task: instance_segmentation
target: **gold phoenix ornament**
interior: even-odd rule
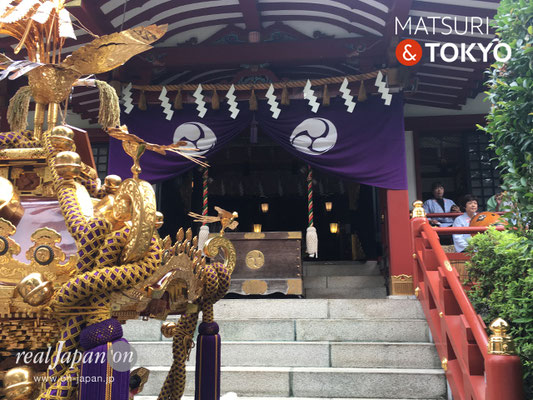
[[[187,215],[193,217],[195,222],[210,223],[221,222],[222,228],[220,232],[221,237],[226,229],[234,230],[238,225],[238,221],[235,220],[239,217],[237,212],[230,212],[223,209],[215,205],[214,209],[218,212],[218,216],[205,216],[192,212]]]
[[[112,137],[122,141],[122,144],[125,151],[133,160],[134,164],[131,169],[134,178],[138,178],[141,171],[139,164],[140,158],[144,153],[145,150],[149,150],[165,156],[167,151],[177,154],[204,167],[209,166],[202,160],[202,156],[191,154],[187,154],[187,152],[196,151],[198,149],[184,147],[188,144],[184,141],[181,141],[167,145],[160,145],[147,142],[135,135],[130,133],[125,125],[118,128],[108,128],[107,133]]]

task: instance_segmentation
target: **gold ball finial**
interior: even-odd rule
[[[55,160],[55,167],[57,172],[62,178],[67,179],[72,179],[76,178],[80,175],[82,166],[80,156],[76,152],[68,151],[64,151],[57,154]]]
[[[164,222],[164,214],[158,211],[156,213],[156,225],[155,223],[156,229],[157,229],[161,228]]]
[[[423,206],[423,202],[419,200],[413,202],[413,209],[411,215],[412,218],[425,218],[426,216],[425,210],[424,210]]]
[[[50,140],[52,145],[56,150],[63,151],[69,151],[74,149],[74,136],[75,136],[74,132],[71,128],[64,126],[56,126],[51,130],[50,135]]]
[[[105,192],[108,194],[115,194],[119,187],[122,182],[122,178],[117,175],[108,175],[107,177],[106,175],[104,182]]]
[[[33,370],[27,366],[10,369],[5,375],[4,380],[4,393],[7,400],[28,400],[32,398],[36,388]]]
[[[509,324],[503,319],[502,318],[498,318],[493,321],[492,322],[489,327],[493,334],[500,336],[503,335],[501,334],[506,335],[507,332],[509,328]]]
[[[507,333],[509,329],[509,325],[506,321],[501,318],[496,318],[498,319],[493,320],[489,327],[493,334],[489,336],[488,351],[489,354],[502,355],[515,355],[515,347],[511,337]]]
[[[51,135],[67,137],[73,140],[75,135],[73,130],[70,128],[66,126],[62,125],[58,126],[55,126],[51,131]]]
[[[48,303],[53,295],[54,291],[52,282],[45,281],[40,273],[36,272],[30,274],[23,279],[21,281],[17,286],[17,290],[26,303],[32,306],[39,306]]]

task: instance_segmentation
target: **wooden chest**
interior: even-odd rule
[[[303,295],[301,246],[302,232],[263,232],[259,233],[233,232],[226,232],[225,235],[235,246],[237,257],[236,265],[233,273],[229,292],[248,295],[265,295],[273,293],[281,293],[289,295]]]

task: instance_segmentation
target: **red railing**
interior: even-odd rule
[[[484,232],[487,228],[432,228],[426,218],[412,218],[411,223],[413,237],[415,265],[413,273],[413,280],[417,296],[421,303],[449,384],[455,400],[523,400],[524,396],[520,360],[518,356],[489,354],[487,348],[489,341],[486,331],[486,327],[480,316],[474,310],[464,290],[456,270],[452,266],[440,244],[438,234],[458,234]]]

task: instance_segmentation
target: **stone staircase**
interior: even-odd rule
[[[324,299],[339,298],[365,299],[376,298],[386,298],[386,282],[379,269],[379,264],[375,261],[371,261],[364,263],[349,261],[338,261],[334,262],[308,262],[304,263],[304,286],[306,298],[320,298]]]
[[[315,399],[446,399],[446,382],[434,347],[429,341],[429,331],[418,301],[410,299],[385,299],[382,277],[373,288],[379,295],[363,290],[373,298],[333,298],[347,297],[350,289],[358,297],[359,286],[348,288],[330,277],[352,277],[348,272],[352,265],[313,264],[307,267],[303,282],[308,296],[318,296],[316,289],[318,280],[326,284],[320,290],[330,299],[241,299],[223,300],[215,305],[215,317],[221,328],[222,343],[222,394],[235,391],[239,399],[260,400],[264,398],[294,400]],[[150,379],[138,400],[155,400],[171,362],[171,342],[160,335],[160,321],[130,321],[124,326],[125,336],[138,352],[137,364],[151,369]],[[186,395],[184,399],[190,400],[194,392],[194,348],[188,366]],[[374,277],[376,265],[362,265],[358,277]]]

